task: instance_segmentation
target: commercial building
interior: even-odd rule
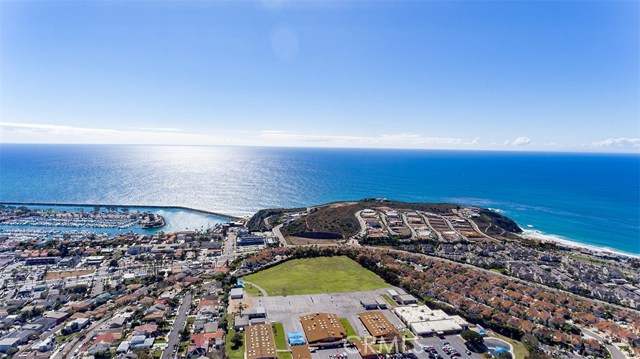
[[[245,359],[273,359],[277,358],[274,337],[271,325],[267,324],[260,324],[256,325],[251,325],[246,327],[245,350]]]
[[[266,318],[266,311],[265,307],[256,307],[244,313],[250,318],[248,319],[262,318]]]
[[[382,311],[377,310],[361,313],[357,316],[364,325],[367,330],[376,341],[382,341],[389,343],[399,339],[400,335],[394,326],[386,317]]]
[[[310,345],[325,346],[340,345],[347,335],[346,331],[340,322],[336,314],[322,313],[316,313],[300,317],[300,321],[304,330],[307,341]]]
[[[99,266],[102,262],[104,260],[104,256],[90,256],[86,258],[85,265],[90,266]]]
[[[29,258],[25,259],[25,264],[28,265],[40,265],[55,264],[61,260],[61,258],[59,257],[31,257],[33,258]]]
[[[242,299],[243,297],[243,289],[241,288],[232,288],[230,291],[230,299]]]
[[[357,349],[362,359],[377,359],[378,355],[377,351],[373,348],[373,342],[369,341],[366,342],[361,340],[354,340],[353,343]]]
[[[369,310],[378,309],[378,304],[374,298],[372,297],[365,297],[360,300],[360,304],[362,305],[364,309]]]
[[[441,310],[432,310],[424,305],[412,305],[414,306],[396,307],[394,310],[397,315],[416,335],[423,336],[427,336],[449,334],[459,333],[463,330],[468,328],[468,324],[460,316],[450,316]]]
[[[417,300],[414,296],[407,294],[403,294],[405,295],[399,295],[394,298],[394,299],[398,304],[405,305],[417,304]]]
[[[250,237],[241,237],[237,239],[237,245],[240,246],[257,245],[261,245],[265,244],[265,237],[252,236]]]
[[[311,359],[312,357],[308,346],[306,345],[297,345],[291,347],[292,359]]]
[[[411,330],[417,335],[422,336],[429,336],[438,335],[453,334],[458,333],[462,331],[462,327],[454,321],[450,319],[446,319],[444,320],[440,320],[424,322],[419,322],[411,323],[410,326]]]
[[[408,306],[396,307],[394,310],[396,314],[404,323],[408,325],[415,322],[420,322],[438,320],[446,319],[449,316],[441,310],[433,310],[425,305],[414,305],[412,306]]]
[[[15,348],[20,344],[20,340],[17,338],[7,338],[0,340],[0,352],[5,353],[7,352],[13,348]]]

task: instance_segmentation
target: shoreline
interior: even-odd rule
[[[524,239],[529,239],[536,240],[547,243],[553,243],[574,249],[585,249],[594,253],[603,253],[613,255],[630,257],[635,258],[640,258],[640,254],[636,253],[630,253],[606,247],[602,247],[594,245],[586,244],[569,239],[559,235],[545,233],[539,230],[531,229],[526,229],[521,227],[523,231],[523,233],[519,235]]]
[[[517,222],[515,223],[524,231],[518,235],[524,239],[537,240],[546,243],[552,243],[557,244],[574,249],[584,249],[596,253],[601,253],[635,258],[640,260],[640,253],[632,253],[617,249],[592,244],[588,244],[578,241],[570,239],[562,235],[554,234],[541,231],[530,224],[524,225],[524,226]],[[499,208],[491,207],[487,207],[485,208],[505,216],[515,221],[512,217],[510,217],[508,211]]]
[[[599,253],[636,258],[640,258],[640,253],[630,253],[607,247],[603,247],[587,244],[572,240],[560,235],[550,234],[518,224],[523,231],[520,235],[523,239],[530,239],[548,243],[555,243],[573,249],[585,249],[595,254]],[[98,206],[102,207],[135,208],[168,209],[173,209],[191,211],[216,216],[234,221],[243,219],[243,217],[190,207],[175,205],[124,205],[120,204],[76,203],[38,202],[28,202],[0,201],[0,205],[29,206],[50,206],[73,207],[89,207]],[[508,215],[505,211],[497,208],[486,208],[504,215]]]
[[[227,214],[195,208],[183,206],[171,205],[133,205],[111,204],[83,203],[63,203],[41,202],[20,202],[0,201],[0,205],[29,206],[52,206],[75,207],[93,207],[98,206],[102,207],[135,208],[171,209],[187,210],[220,217],[235,221],[243,218]]]

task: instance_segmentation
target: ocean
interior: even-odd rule
[[[275,207],[295,207],[371,197],[421,202],[449,202],[493,208],[514,219],[529,235],[577,242],[584,245],[640,255],[640,154],[602,154],[414,150],[279,148],[193,146],[57,145],[32,145],[0,144],[0,202],[88,203],[185,206],[233,215],[249,215],[262,208]]]

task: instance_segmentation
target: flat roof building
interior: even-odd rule
[[[252,309],[244,313],[251,319],[256,318],[266,318],[266,311],[265,307],[256,307]]]
[[[245,351],[245,359],[273,359],[277,358],[274,337],[271,325],[267,324],[260,324],[256,325],[251,325],[246,327],[245,342],[246,342]]]
[[[361,340],[354,340],[353,343],[356,347],[362,359],[377,359],[378,355],[377,351],[373,348],[373,343],[371,342],[365,342]]]
[[[357,316],[364,325],[368,332],[378,341],[392,342],[400,336],[393,324],[388,320],[382,311],[377,310],[361,313]]]
[[[372,297],[365,297],[361,299],[360,298],[360,303],[363,307],[363,308],[367,310],[376,309],[378,308],[378,304],[374,298]]]
[[[400,304],[405,305],[417,304],[417,299],[413,296],[408,294],[403,294],[405,295],[399,295],[394,298],[395,301]]]
[[[233,299],[242,299],[243,297],[243,289],[241,288],[232,288],[230,291],[230,298]]]
[[[450,316],[441,310],[432,310],[426,306],[412,305],[414,306],[396,307],[395,312],[400,319],[409,326],[409,328],[417,335],[424,336],[459,333],[469,326],[460,316]]]
[[[292,359],[311,359],[312,357],[308,346],[306,345],[297,345],[291,347]]]
[[[411,323],[436,320],[440,320],[448,318],[447,314],[441,310],[433,310],[425,305],[415,305],[411,306],[396,307],[394,310],[397,316],[407,325]]]
[[[446,319],[442,320],[431,321],[410,323],[411,330],[416,334],[420,336],[424,336],[450,334],[458,333],[462,331],[462,327],[452,319]]]
[[[316,313],[300,317],[300,321],[302,325],[308,343],[312,345],[333,344],[341,341],[346,338],[347,334],[345,329],[340,322],[336,314],[322,313]]]

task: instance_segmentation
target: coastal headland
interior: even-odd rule
[[[366,322],[385,317],[415,349],[403,348],[402,359],[428,359],[421,349],[436,345],[436,351],[446,352],[440,340],[476,359],[493,350],[510,350],[516,359],[545,358],[544,352],[560,352],[563,358],[619,356],[637,349],[640,342],[640,260],[634,257],[596,251],[528,238],[513,220],[491,209],[447,203],[414,203],[375,198],[296,208],[263,209],[246,219],[207,213],[203,226],[176,229],[104,232],[103,225],[123,226],[136,219],[157,220],[160,214],[179,221],[195,215],[180,207],[40,203],[3,205],[0,220],[18,220],[13,224],[0,225],[0,304],[12,321],[5,324],[14,331],[3,339],[6,353],[18,355],[38,351],[56,359],[82,352],[93,354],[108,351],[145,353],[167,358],[175,354],[191,356],[222,351],[230,358],[242,358],[252,338],[238,334],[259,323],[274,328],[283,358],[288,351],[284,332],[299,332],[308,313],[325,313],[348,332],[363,338],[373,335]],[[485,348],[467,347],[464,338],[469,330],[488,334]],[[54,227],[57,218],[101,226]],[[14,210],[30,215],[12,217]],[[426,321],[420,313],[431,313]]]

